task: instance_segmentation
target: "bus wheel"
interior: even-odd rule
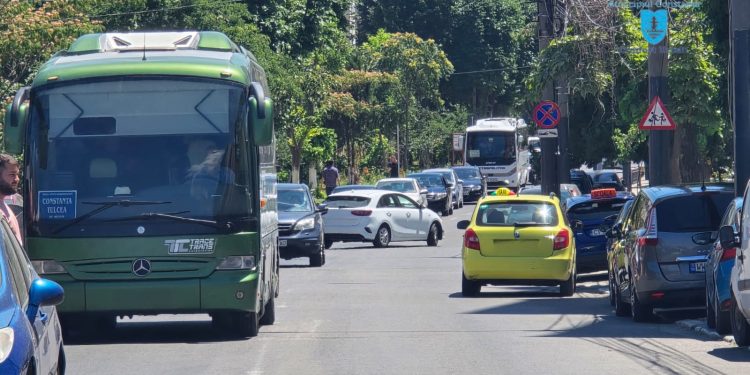
[[[257,312],[234,312],[234,321],[237,331],[241,336],[246,337],[253,337],[257,336],[259,328],[259,321]]]
[[[260,325],[273,325],[275,321],[275,299],[272,294],[265,306],[264,312],[260,320]]]

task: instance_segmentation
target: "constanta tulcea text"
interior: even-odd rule
[[[693,8],[698,7],[702,4],[699,2],[686,2],[680,1],[658,0],[625,1],[613,1],[615,0],[607,2],[609,7],[638,9],[647,8]]]

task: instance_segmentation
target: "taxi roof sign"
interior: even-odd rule
[[[499,188],[489,194],[489,195],[494,196],[512,196],[517,195],[511,189],[504,187],[499,187]]]
[[[605,189],[595,189],[591,191],[591,198],[594,199],[610,199],[615,198],[617,197],[617,193],[615,189],[613,188],[607,188]]]

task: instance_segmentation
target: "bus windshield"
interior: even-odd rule
[[[35,93],[30,116],[30,175],[31,211],[37,213],[29,219],[29,235],[51,237],[102,237],[140,234],[147,236],[178,234],[216,233],[231,227],[232,221],[245,219],[249,213],[249,176],[243,154],[236,146],[245,144],[241,137],[246,108],[241,87],[209,80],[147,79],[124,78],[115,80],[86,82],[56,86]]]
[[[488,165],[508,165],[516,161],[515,132],[467,132],[466,161],[468,164],[481,166]]]

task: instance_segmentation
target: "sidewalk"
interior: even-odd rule
[[[708,327],[705,319],[692,319],[680,320],[675,323],[678,326],[697,333],[700,336],[712,340],[720,341],[722,340],[731,344],[735,344],[734,338],[731,334],[725,336],[721,335],[714,330]]]

